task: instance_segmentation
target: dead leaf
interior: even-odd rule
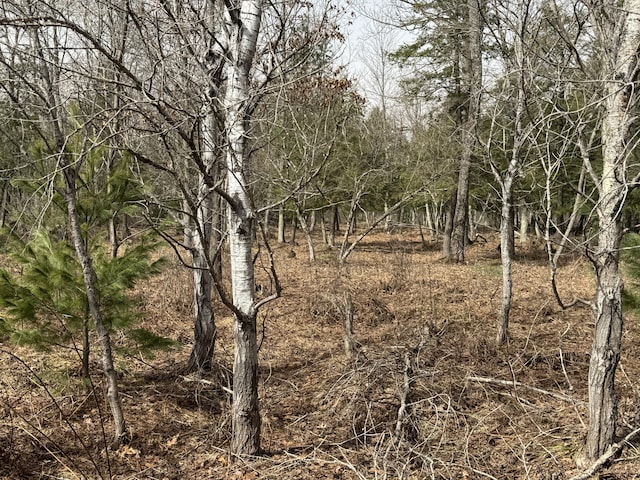
[[[126,456],[132,456],[139,457],[140,455],[140,450],[133,448],[129,445],[125,445],[120,448],[119,454],[120,458],[124,458]]]
[[[177,443],[177,439],[178,441],[179,434],[176,434],[176,435],[166,442],[166,447],[170,448],[171,447],[175,446]]]

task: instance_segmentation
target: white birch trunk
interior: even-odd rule
[[[248,157],[246,148],[249,93],[249,75],[255,53],[262,12],[262,2],[255,0],[240,1],[239,19],[232,18],[239,12],[229,12],[231,22],[230,63],[227,70],[228,81],[225,101],[226,127],[228,144],[227,159],[227,193],[231,203],[229,210],[229,232],[230,264],[234,313],[234,333],[235,349],[233,373],[232,433],[231,450],[234,455],[254,455],[260,452],[260,431],[261,423],[258,399],[258,354],[257,349],[254,270],[252,255],[252,245],[255,213],[252,206],[247,188],[248,184],[245,175],[248,169]]]
[[[193,229],[191,250],[194,286],[194,341],[187,368],[191,372],[211,370],[217,332],[212,304],[212,291],[213,287],[215,262],[211,257],[215,201],[215,194],[209,186],[211,182],[217,182],[220,176],[219,133],[220,127],[217,120],[216,111],[219,100],[216,96],[222,82],[220,65],[218,59],[222,57],[221,46],[209,36],[219,36],[220,29],[220,11],[213,0],[209,0],[204,11],[206,29],[203,33],[203,59],[208,71],[207,77],[208,83],[203,99],[204,107],[204,118],[201,125],[201,170],[198,176],[198,189],[195,208],[195,224]]]
[[[196,230],[193,236],[193,244],[191,248],[194,288],[194,341],[187,368],[190,372],[211,370],[217,332],[212,304],[212,297],[213,279],[211,271],[210,251],[211,253],[213,196],[204,180],[204,175],[200,174],[199,185],[198,203],[196,213]]]

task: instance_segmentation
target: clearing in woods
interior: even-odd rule
[[[377,234],[367,238],[341,269],[332,251],[320,249],[316,263],[308,263],[304,245],[275,247],[277,266],[284,290],[282,298],[268,305],[259,316],[263,456],[251,461],[230,461],[228,456],[232,351],[232,319],[219,302],[215,305],[218,329],[215,373],[201,379],[183,374],[192,335],[192,276],[175,259],[163,274],[138,286],[145,327],[178,341],[178,348],[147,358],[131,353],[117,356],[123,402],[133,441],[106,457],[100,418],[110,419],[103,395],[99,364],[93,364],[96,395],[81,387],[76,354],[64,347],[41,353],[3,343],[0,382],[2,421],[0,428],[0,478],[245,479],[562,479],[579,472],[573,459],[583,444],[587,418],[587,374],[593,327],[592,313],[587,307],[561,311],[552,297],[544,249],[540,246],[517,246],[510,342],[500,349],[494,345],[497,314],[501,299],[501,271],[496,239],[470,247],[465,265],[442,263],[438,244],[422,247],[418,236]],[[638,320],[627,315],[622,359],[617,378],[621,436],[636,424],[640,372]],[[579,253],[565,256],[559,272],[560,293],[568,299],[593,296],[592,268]],[[606,470],[609,479],[640,479],[640,460],[632,448]],[[345,313],[351,303],[356,353],[350,358],[344,353]],[[268,278],[258,264],[258,283],[268,291]],[[126,339],[114,334],[114,344],[126,345]],[[40,386],[36,375],[49,386],[48,392]]]

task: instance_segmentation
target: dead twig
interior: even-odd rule
[[[586,403],[576,399],[571,396],[542,389],[524,384],[515,380],[511,381],[497,379],[486,377],[469,376],[466,380],[482,383],[486,383],[523,388],[535,392],[544,394],[569,403],[576,404],[586,405]]]

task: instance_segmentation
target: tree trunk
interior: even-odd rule
[[[66,112],[62,107],[63,103],[60,98],[59,83],[55,80],[60,71],[55,71],[56,66],[45,57],[45,50],[37,29],[33,29],[28,32],[30,42],[40,67],[49,116],[48,121],[60,161],[60,165],[64,180],[64,189],[62,193],[67,209],[70,233],[78,261],[81,265],[88,307],[93,320],[101,350],[101,358],[107,391],[106,395],[111,411],[114,423],[114,438],[112,445],[115,449],[127,439],[126,425],[120,397],[109,334],[100,305],[96,274],[83,234],[77,206],[77,175],[76,166],[71,164],[67,150],[67,139],[63,129],[66,124]]]
[[[496,342],[499,346],[503,344],[509,339],[509,329],[510,311],[512,303],[512,248],[511,244],[513,237],[511,198],[511,182],[502,186],[502,198],[501,221],[500,234],[501,244],[500,244],[503,285],[502,298],[502,302],[500,312]]]
[[[513,193],[511,192],[509,217],[509,223],[507,231],[508,235],[508,246],[512,260],[515,256],[515,210],[513,206]]]
[[[297,219],[295,215],[294,216],[291,221],[291,244],[292,246],[296,245],[297,227]]]
[[[296,211],[297,217],[306,239],[308,247],[309,257],[310,262],[314,262],[316,258],[315,255],[315,249],[310,229],[304,216],[299,204],[296,201]]]
[[[285,243],[285,214],[284,205],[283,203],[278,206],[278,224],[277,239],[278,243]]]
[[[519,210],[520,225],[519,226],[519,241],[522,245],[528,243],[528,232],[530,221],[530,212],[526,206],[522,205]]]
[[[243,0],[240,4],[239,16],[232,25],[230,50],[227,54],[230,58],[227,74],[228,81],[225,101],[226,129],[228,143],[227,162],[227,193],[231,203],[229,210],[229,234],[230,262],[234,316],[234,344],[232,428],[231,452],[235,455],[254,455],[259,453],[261,420],[259,411],[258,392],[258,356],[256,330],[255,289],[252,244],[255,215],[249,195],[248,182],[245,177],[248,167],[248,159],[246,142],[247,132],[250,70],[254,57],[262,13],[261,1],[256,0]],[[230,18],[237,15],[237,10]]]
[[[270,220],[270,214],[271,210],[270,208],[266,208],[264,212],[263,221],[263,227],[265,236],[269,237],[270,229],[270,224],[269,226]]]
[[[437,234],[436,228],[434,223],[430,207],[428,202],[426,202],[425,205],[425,216],[427,227],[429,231],[431,238],[436,238]]]
[[[468,220],[469,224],[468,226],[469,236],[468,236],[471,241],[475,241],[478,235],[477,230],[477,211],[469,207]]]
[[[491,162],[491,168],[497,181],[501,187],[501,199],[502,203],[500,228],[501,240],[501,253],[502,275],[503,280],[502,303],[499,315],[496,342],[499,346],[503,344],[509,339],[509,331],[510,313],[512,302],[512,263],[515,252],[515,240],[513,196],[513,185],[522,165],[521,152],[524,141],[522,118],[524,114],[526,105],[526,86],[524,54],[524,41],[527,28],[524,2],[519,5],[516,39],[514,46],[514,56],[510,68],[515,74],[517,91],[513,129],[513,144],[510,161],[505,172],[500,172],[495,164]]]
[[[204,176],[200,174],[200,183],[196,216],[197,231],[193,237],[193,245],[191,249],[194,287],[194,341],[187,367],[188,372],[207,371],[211,370],[217,332],[212,304],[212,296],[213,280],[209,256],[211,251],[213,198],[204,180]]]
[[[337,206],[334,206],[330,215],[330,226],[328,236],[328,241],[327,243],[330,248],[335,248],[335,239],[337,228],[336,223],[337,225]]]
[[[9,208],[9,190],[10,186],[9,182],[6,182],[2,191],[2,197],[0,203],[0,228],[4,228],[6,225],[8,206]]]
[[[222,176],[219,163],[221,159],[220,134],[222,127],[218,122],[217,107],[220,100],[216,95],[222,83],[222,68],[218,65],[219,45],[215,44],[206,47],[203,60],[209,69],[208,86],[203,97],[203,110],[204,118],[200,126],[201,140],[201,170],[198,176],[198,186],[194,216],[195,222],[191,248],[194,288],[194,341],[187,367],[188,372],[211,371],[217,333],[212,303],[212,294],[214,278],[219,282],[221,277],[220,245],[216,245],[216,251],[212,253],[212,245],[214,226],[214,219],[218,219],[214,213],[215,205],[220,203],[218,196],[209,185],[218,184]],[[222,13],[211,0],[206,5],[206,21],[210,31],[219,34],[222,29],[217,20]]]
[[[443,237],[443,248],[442,252],[445,259],[450,259],[452,255],[451,242],[452,233],[453,229],[453,219],[455,214],[456,202],[455,204],[457,195],[455,193],[452,198],[448,201],[445,217],[445,221]]]
[[[482,59],[481,42],[482,32],[479,0],[468,0],[468,50],[465,55],[464,70],[464,87],[467,91],[468,99],[468,107],[462,130],[462,152],[458,176],[457,192],[451,235],[449,259],[456,262],[464,262],[465,247],[468,241],[467,228],[468,202],[471,160],[476,146],[477,138],[477,130],[482,87]]]
[[[316,210],[311,210],[310,215],[309,213],[308,229],[311,234],[314,230],[316,225]]]
[[[598,19],[605,22],[611,30],[603,29],[609,38],[601,38],[613,42],[612,56],[605,89],[605,114],[602,126],[602,148],[603,164],[599,191],[600,199],[597,208],[599,223],[598,247],[593,257],[596,275],[595,316],[595,330],[589,370],[589,427],[586,443],[586,457],[593,460],[602,455],[614,441],[617,415],[617,404],[614,385],[615,373],[620,357],[623,325],[622,304],[621,298],[623,286],[619,270],[619,250],[622,234],[620,215],[630,187],[625,183],[628,156],[631,150],[627,145],[634,132],[633,126],[636,115],[637,92],[634,87],[638,74],[638,54],[640,50],[640,0],[627,0],[620,10],[619,17],[610,12],[614,18],[619,18],[618,23],[608,24],[613,21],[606,14]]]
[[[100,307],[97,289],[97,281],[95,271],[92,265],[92,259],[88,253],[86,244],[82,234],[80,222],[78,214],[76,198],[76,172],[71,166],[65,166],[64,174],[65,180],[65,199],[70,226],[70,232],[78,259],[81,263],[89,310],[94,321],[97,337],[102,350],[101,357],[103,370],[107,387],[107,398],[114,422],[114,440],[112,446],[116,448],[126,441],[127,435],[125,420],[120,398],[116,371],[114,366],[113,357],[109,333]]]
[[[117,232],[117,220],[114,214],[109,220],[108,226],[110,247],[110,253],[112,259],[117,257],[120,244]]]
[[[391,228],[392,230],[391,223],[391,216],[387,216],[385,220],[385,224],[384,229],[386,233],[391,233]],[[387,214],[389,207],[387,200],[385,200],[384,205],[384,213]]]

